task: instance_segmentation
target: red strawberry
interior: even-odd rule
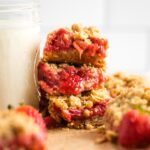
[[[42,131],[46,132],[46,126],[43,118],[42,117],[42,116],[36,109],[31,106],[27,105],[23,105],[25,106],[21,106],[16,109],[17,112],[21,112],[26,114],[34,119],[37,124],[41,127]]]
[[[121,120],[121,122],[119,130],[119,139],[118,139],[120,144],[125,147],[141,147],[145,147],[149,145],[150,145],[150,115],[146,113],[141,112],[136,110],[132,110],[128,112],[124,115],[122,122]]]

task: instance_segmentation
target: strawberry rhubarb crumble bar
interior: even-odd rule
[[[106,89],[105,88],[83,92],[81,94],[77,95],[72,95],[52,96],[47,93],[43,92],[42,97],[40,103],[40,110],[46,118],[51,120],[53,122],[51,122],[54,126],[58,125],[67,126],[71,128],[76,128],[78,129],[83,128],[88,129],[97,127],[103,123],[103,116],[104,114],[110,99],[110,97]]]
[[[73,24],[71,28],[61,28],[49,34],[48,33],[47,40],[44,50],[44,60],[50,62],[57,62],[62,63],[62,62],[78,64],[91,64],[98,67],[105,69],[105,61],[108,45],[108,43],[106,39],[102,38],[100,33],[98,29],[95,27],[83,27],[77,24]]]
[[[42,60],[39,64],[38,69],[38,81],[40,88],[46,92],[50,95],[75,95],[81,94],[81,92],[88,91],[95,89],[101,88],[104,84],[105,80],[106,77],[105,77],[104,73],[101,68],[96,68],[91,66],[87,66],[85,63],[83,66],[79,66],[77,67],[72,65],[66,64],[58,64],[42,62]]]
[[[49,100],[48,107],[48,109],[49,113],[54,120],[59,123],[63,122],[67,124],[69,127],[76,128],[89,128],[89,127],[93,128],[102,124],[102,118],[107,107],[107,105],[109,101],[109,96],[106,90],[107,89],[100,89],[96,90],[92,90],[81,94],[76,96],[73,95],[69,96],[51,96],[47,95],[47,99]]]

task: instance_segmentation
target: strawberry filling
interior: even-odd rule
[[[66,50],[70,48],[72,43],[73,38],[71,33],[64,29],[60,29],[52,36],[50,36],[47,42],[46,49],[49,50],[57,50],[64,49]]]
[[[84,67],[77,68],[73,66],[65,65],[63,65],[59,68],[55,69],[51,67],[46,63],[40,63],[38,67],[38,77],[40,88],[51,95],[55,93],[56,94],[61,94],[70,95],[72,94],[77,95],[84,91],[95,89],[100,87],[101,84],[105,82],[105,78],[101,70],[99,69],[93,68],[87,67],[82,66]]]
[[[97,103],[91,108],[74,109],[71,108],[67,110],[62,110],[59,108],[54,104],[53,107],[57,114],[59,116],[68,122],[70,122],[77,119],[78,120],[83,120],[89,118],[91,118],[95,116],[103,116],[105,112],[107,105],[107,104],[109,100],[108,99],[106,100],[105,101],[101,103]],[[84,111],[87,110],[90,112],[88,117],[84,115]]]
[[[48,37],[47,42],[45,47],[45,51],[63,51],[61,50],[65,51],[72,50],[70,49],[74,48],[78,51],[80,55],[84,52],[89,56],[94,56],[98,54],[101,58],[105,58],[106,56],[106,51],[108,47],[108,41],[105,39],[95,37],[91,37],[87,38],[91,41],[91,43],[87,43],[87,42],[83,40],[75,39],[73,37],[73,33],[68,31],[65,29],[60,29],[53,34]]]

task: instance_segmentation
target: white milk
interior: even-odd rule
[[[24,28],[0,28],[0,109],[6,108],[9,104],[10,104],[17,107],[20,102],[24,102],[26,104],[30,104],[36,106],[38,101],[37,94],[37,90],[34,79],[35,69],[34,70],[35,63],[35,59],[36,55],[39,50],[40,42],[40,31],[39,27],[26,27]]]

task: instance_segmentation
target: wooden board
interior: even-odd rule
[[[48,142],[48,150],[124,150],[124,149],[113,144],[107,142],[102,144],[100,144],[96,143],[96,139],[100,137],[100,133],[96,130],[91,130],[93,131],[87,130],[83,130],[65,129],[54,129],[49,131]]]
[[[108,142],[106,142],[102,144],[96,143],[96,139],[100,137],[102,135],[96,130],[83,130],[65,129],[52,129],[54,130],[49,130],[48,141],[48,145],[47,143],[48,149],[49,150],[128,150],[114,144],[112,144]],[[150,150],[150,147],[146,149],[137,149],[140,150]],[[130,150],[134,150],[132,149],[127,149]]]

